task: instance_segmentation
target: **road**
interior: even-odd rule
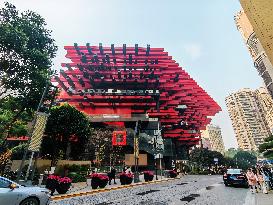
[[[124,189],[101,193],[93,195],[72,198],[51,202],[50,205],[85,205],[89,204],[96,205],[113,205],[117,204],[122,205],[182,205],[184,204],[205,205],[264,205],[271,204],[273,200],[273,194],[265,195],[261,193],[257,194],[251,194],[248,189],[244,188],[229,187],[225,187],[222,181],[222,176],[186,176],[181,179],[177,179],[173,181],[166,182],[158,184],[153,184]]]

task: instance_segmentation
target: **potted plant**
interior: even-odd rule
[[[154,173],[151,171],[146,171],[142,172],[144,173],[144,178],[145,182],[152,181],[154,177]]]
[[[132,173],[128,173],[122,172],[120,175],[120,181],[121,185],[131,184],[133,180],[134,175]]]
[[[134,175],[132,173],[128,173],[126,176],[126,184],[131,184],[133,180]]]
[[[173,178],[177,177],[177,172],[175,170],[171,170],[169,171],[169,175],[172,179]]]
[[[92,189],[97,189],[99,185],[99,175],[96,173],[94,173],[90,175],[91,179],[91,185]]]
[[[46,188],[50,190],[51,191],[51,195],[53,195],[58,185],[58,181],[60,177],[56,175],[49,175],[46,180]]]
[[[71,185],[72,180],[68,177],[62,177],[64,178],[59,178],[58,181],[58,187],[57,185],[56,189],[59,194],[65,194],[69,189]]]
[[[120,181],[121,185],[125,185],[126,183],[126,173],[124,172],[123,171],[120,175]]]
[[[109,180],[109,177],[105,175],[101,174],[99,174],[99,186],[100,188],[104,188],[107,184]]]

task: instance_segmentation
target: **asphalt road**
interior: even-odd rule
[[[257,205],[263,204],[262,205],[272,204],[273,198],[273,194],[265,195],[261,193],[257,194],[251,194],[248,189],[244,188],[229,187],[225,187],[222,181],[222,176],[186,176],[181,179],[157,184],[153,184],[118,190],[91,195],[88,196],[76,197],[58,201],[54,201],[49,205],[85,205],[89,204],[96,205],[113,205],[117,204],[122,205],[181,205],[185,204],[204,205]],[[258,200],[259,196],[263,201]]]

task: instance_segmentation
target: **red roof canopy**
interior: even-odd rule
[[[146,115],[150,118],[158,118],[164,128],[164,137],[176,138],[188,144],[196,144],[199,140],[198,136],[200,136],[199,130],[204,128],[211,120],[208,116],[213,116],[221,110],[220,106],[192,79],[186,71],[182,69],[176,61],[162,48],[138,47],[137,43],[134,47],[127,47],[124,43],[123,47],[112,47],[94,46],[79,46],[75,43],[74,46],[64,46],[67,52],[66,57],[70,59],[71,63],[62,63],[63,70],[61,70],[59,77],[56,77],[52,80],[58,82],[61,89],[59,100],[63,102],[67,102],[89,115],[92,120],[101,119],[112,121],[122,121],[121,119],[129,119],[139,115]]]

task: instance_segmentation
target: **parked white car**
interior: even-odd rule
[[[34,186],[30,187],[23,186],[16,183],[6,178],[0,176],[0,205],[48,205],[50,202],[50,195],[49,190],[45,188],[35,187]]]

